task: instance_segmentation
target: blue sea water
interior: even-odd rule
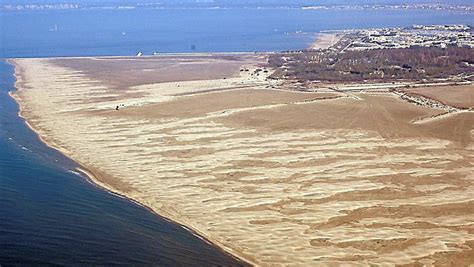
[[[300,49],[308,46],[314,39],[314,33],[324,30],[332,30],[352,28],[407,26],[415,24],[432,24],[455,23],[474,24],[474,15],[465,13],[431,10],[322,10],[278,9],[147,9],[125,10],[71,10],[4,12],[1,16],[1,28],[0,57],[6,57],[112,55],[135,55],[139,50],[150,55],[153,51],[166,52],[250,51],[274,51]]]
[[[192,265],[238,265],[243,264],[203,241],[177,225],[151,213],[146,209],[94,186],[84,177],[72,172],[76,165],[56,151],[45,146],[17,115],[18,106],[6,93],[14,90],[13,68],[4,61],[0,61],[0,265],[16,264],[21,265]],[[133,55],[139,50],[149,54],[155,51],[168,52],[241,51],[274,51],[305,48],[313,41],[315,32],[351,28],[409,26],[413,24],[455,23],[474,24],[473,15],[443,11],[310,10],[258,9],[167,9],[163,10],[114,10],[38,11],[0,12],[0,58],[102,55]]]

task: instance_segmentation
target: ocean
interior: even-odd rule
[[[13,68],[2,59],[0,63],[0,265],[166,265],[180,266],[239,265],[243,264],[179,226],[150,212],[145,208],[110,193],[92,184],[80,174],[73,171],[77,165],[56,151],[45,146],[18,115],[18,106],[7,94],[14,89]],[[320,31],[353,28],[380,27],[402,27],[418,24],[460,23],[473,24],[473,15],[446,11],[423,10],[390,11],[385,10],[317,10],[283,9],[163,9],[159,10],[118,10],[12,11],[0,13],[1,40],[0,44],[1,58],[26,57],[134,55],[139,51],[149,54],[155,52],[207,52],[276,51],[306,48]]]
[[[141,51],[146,54],[157,52],[188,52],[275,51],[301,49],[309,46],[319,31],[374,27],[403,27],[415,24],[434,24],[455,23],[474,24],[474,15],[459,12],[436,10],[312,10],[271,8],[269,9],[147,9],[125,10],[64,10],[42,11],[11,11],[1,14],[2,35],[0,45],[1,57],[33,57],[114,55],[134,55]]]

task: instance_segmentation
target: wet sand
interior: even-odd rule
[[[284,83],[267,79],[264,54],[229,57],[216,56],[210,59],[176,57],[142,64],[131,59],[15,59],[18,93],[13,95],[21,105],[22,114],[44,141],[60,150],[93,172],[101,185],[151,208],[155,212],[190,228],[227,251],[255,265],[424,264],[473,264],[474,236],[474,176],[473,135],[474,116],[472,112],[457,113],[420,124],[412,123],[420,118],[435,116],[445,111],[410,104],[391,94],[353,94],[302,92],[288,91]],[[118,60],[131,62],[128,68],[118,64]],[[109,76],[116,71],[129,74]]]

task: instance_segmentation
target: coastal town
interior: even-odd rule
[[[332,92],[343,93],[347,97],[359,99],[354,93],[372,93],[392,95],[412,104],[444,111],[440,116],[471,110],[472,106],[452,102],[448,105],[445,99],[439,99],[438,95],[449,95],[457,90],[469,97],[474,77],[474,43],[472,27],[468,25],[415,25],[405,28],[386,28],[338,31],[322,34],[309,49],[298,51],[288,51],[270,56],[269,64],[277,69],[269,79],[284,80],[291,90],[309,92]]]
[[[349,32],[350,44],[345,48],[348,50],[361,50],[376,49],[399,48],[409,48],[434,47],[445,48],[449,46],[455,46],[467,48],[474,48],[473,29],[468,25],[413,25],[412,27],[404,28],[391,28],[367,29],[353,32]]]
[[[335,31],[325,33],[321,39],[331,40],[333,44],[320,47],[313,45],[309,49],[297,51],[287,51],[272,55],[269,60],[270,65],[278,70],[273,73],[272,78],[291,80],[304,84],[310,83],[339,82],[345,83],[350,82],[365,83],[392,82],[441,83],[451,82],[456,83],[471,82],[473,78],[474,66],[474,41],[472,33],[472,27],[467,25],[416,25],[406,28],[389,28]]]

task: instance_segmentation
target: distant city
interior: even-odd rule
[[[364,50],[373,49],[396,48],[408,48],[431,47],[436,47],[445,48],[449,46],[455,46],[469,48],[474,48],[474,40],[471,26],[467,25],[415,25],[408,28],[392,28],[370,29],[355,31],[352,37],[352,42],[345,48],[348,50]]]
[[[469,3],[452,4],[436,3],[415,3],[409,4],[405,3],[379,4],[336,4],[310,5],[299,2],[289,3],[282,3],[278,2],[272,3],[261,2],[263,3],[249,2],[225,3],[212,1],[178,2],[140,2],[130,3],[121,1],[115,2],[97,2],[93,1],[61,3],[25,3],[21,1],[17,3],[13,2],[7,2],[0,6],[0,10],[10,11],[33,10],[53,10],[76,9],[151,9],[174,8],[206,8],[210,9],[223,8],[277,8],[281,9],[334,10],[342,10],[346,9],[353,10],[415,10],[419,9],[426,10],[446,10],[466,12],[474,12],[474,5]]]
[[[323,81],[337,82],[396,81],[449,82],[456,84],[463,83],[471,83],[474,77],[472,72],[474,67],[472,48],[474,47],[473,30],[471,26],[459,24],[449,25],[415,25],[405,28],[378,28],[335,31],[328,31],[323,34],[328,38],[334,40],[334,44],[327,48],[313,46],[309,49],[297,51],[286,51],[272,56],[269,61],[273,67],[280,68],[274,73],[273,78],[289,79],[300,82],[319,82]]]

